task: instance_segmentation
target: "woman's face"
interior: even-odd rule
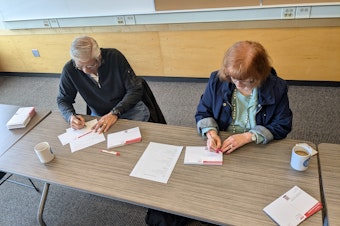
[[[246,90],[251,90],[253,89],[253,85],[254,81],[251,79],[242,80],[236,79],[230,76],[231,80],[235,85],[237,89]]]

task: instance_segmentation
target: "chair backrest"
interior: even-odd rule
[[[148,108],[150,112],[150,117],[149,122],[159,123],[164,124],[166,124],[166,121],[162,112],[153,94],[153,93],[148,84],[142,77],[137,77],[141,80],[143,88],[143,93],[142,100],[144,103]],[[91,110],[87,104],[86,109],[86,113],[87,115],[91,115]]]
[[[91,115],[92,112],[89,106],[87,104],[86,107],[86,113],[87,115]]]
[[[143,93],[142,100],[144,103],[148,108],[150,112],[150,117],[149,122],[159,123],[164,124],[166,124],[166,121],[162,112],[157,102],[155,97],[154,97],[153,93],[148,84],[142,77],[138,77],[141,79],[143,88]]]

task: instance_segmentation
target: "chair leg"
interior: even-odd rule
[[[29,185],[19,182],[11,180],[8,179],[12,176],[14,175],[12,174],[11,174],[4,179],[3,180],[2,182],[1,180],[0,187],[4,182],[8,181],[8,182],[16,184],[30,188],[31,188],[35,189],[39,194],[40,191],[35,185],[31,179],[29,177],[28,180],[30,181],[31,185]]]
[[[11,174],[4,179],[3,180],[2,182],[1,180],[0,186],[10,178],[13,174]]]
[[[35,185],[29,177],[28,179],[32,185],[32,186],[39,194],[40,191]]]

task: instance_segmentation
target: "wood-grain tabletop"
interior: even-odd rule
[[[340,219],[339,215],[340,211],[340,144],[320,143],[318,147],[320,161],[322,184],[327,212],[326,216],[328,221],[329,225],[333,226],[334,225],[340,225]]]
[[[221,225],[275,225],[273,221],[263,212],[263,208],[291,188],[296,185],[320,201],[319,175],[318,170],[318,159],[313,157],[308,170],[304,172],[295,171],[290,166],[291,148],[296,144],[304,141],[286,139],[275,141],[265,145],[249,144],[243,147],[229,155],[224,155],[224,162],[222,166],[184,165],[185,146],[205,146],[207,142],[200,137],[194,128],[125,120],[120,119],[106,134],[139,126],[142,136],[141,142],[123,146],[113,149],[120,152],[122,156],[117,156],[100,152],[100,150],[107,147],[106,141],[77,152],[71,153],[69,145],[63,146],[58,138],[69,126],[61,116],[59,112],[53,112],[9,149],[0,159],[0,169],[50,183],[64,186],[90,193],[133,204],[165,211]],[[184,147],[167,184],[128,176],[146,148],[150,141],[161,143],[182,146]],[[41,164],[33,149],[36,144],[43,141],[49,142],[56,157],[53,161],[47,164]],[[322,225],[322,215],[321,210],[300,225]],[[222,137],[226,138],[228,134],[223,132]]]
[[[5,152],[16,142],[36,125],[45,117],[51,112],[50,110],[38,109],[36,109],[36,113],[35,115],[28,124],[25,128],[11,129],[11,130],[7,128],[6,124],[10,119],[16,112],[20,107],[21,106],[10,105],[4,104],[0,104],[0,135],[1,139],[0,144],[0,156]]]

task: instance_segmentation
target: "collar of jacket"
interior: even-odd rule
[[[274,90],[279,88],[277,87],[276,86],[277,82],[276,81],[278,78],[277,74],[274,68],[273,67],[270,74],[268,77],[258,89],[258,103],[261,105],[271,105],[275,103],[275,94],[278,92]]]

